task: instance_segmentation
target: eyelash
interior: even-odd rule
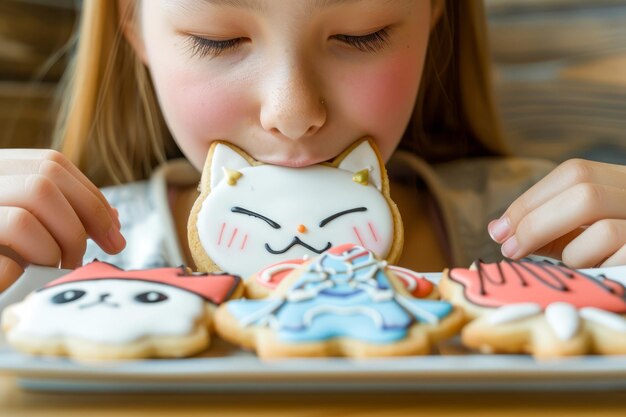
[[[389,29],[387,27],[365,35],[356,36],[346,35],[334,35],[333,38],[345,43],[363,52],[374,53],[388,46],[389,40]]]
[[[389,40],[389,31],[387,27],[365,35],[356,36],[348,35],[335,35],[331,37],[363,52],[372,53],[379,51],[388,46]],[[189,49],[192,56],[197,56],[204,57],[209,55],[216,57],[223,53],[236,48],[246,39],[242,38],[237,38],[225,40],[214,40],[192,35],[188,37],[190,41]]]
[[[189,49],[192,56],[197,56],[204,57],[210,55],[215,57],[229,50],[234,49],[243,41],[243,38],[238,38],[219,41],[213,40],[191,35],[189,38],[190,42]]]

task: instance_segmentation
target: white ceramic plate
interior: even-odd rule
[[[546,361],[538,361],[527,355],[487,355],[471,352],[462,347],[456,338],[441,345],[433,355],[384,359],[354,360],[339,358],[262,361],[252,354],[233,347],[219,340],[214,340],[211,349],[201,356],[188,359],[85,363],[80,363],[64,358],[41,358],[28,356],[15,352],[0,339],[0,372],[16,375],[20,384],[31,390],[88,392],[95,391],[118,392],[139,392],[156,391],[179,392],[218,391],[360,391],[383,390],[396,391],[419,390],[504,390],[516,389],[533,390],[557,389],[585,390],[626,389],[626,356],[586,356]],[[54,269],[30,266],[17,284],[0,295],[0,309],[22,298],[30,292],[66,272]],[[427,274],[428,278],[436,282],[440,274]]]

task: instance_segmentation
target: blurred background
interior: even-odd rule
[[[496,93],[506,132],[516,153],[523,155],[543,157],[558,161],[576,157],[626,164],[626,0],[486,0],[495,73]],[[73,32],[80,0],[0,0],[0,147],[5,147],[9,138],[18,138],[23,147],[45,146],[52,124],[49,109],[56,85],[66,64],[64,56],[67,42]]]
[[[626,0],[486,0],[489,17],[491,44],[496,73],[496,92],[507,135],[518,154],[545,157],[558,161],[576,157],[626,164]]]

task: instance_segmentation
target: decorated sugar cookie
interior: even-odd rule
[[[255,161],[241,150],[225,142],[216,142],[211,146],[203,172],[200,187],[201,193],[194,205],[189,219],[188,228],[190,248],[197,268],[202,271],[227,271],[242,276],[249,276],[267,266],[281,261],[316,256],[338,244],[355,243],[372,250],[377,256],[392,263],[399,258],[403,241],[403,232],[399,212],[389,196],[389,186],[384,165],[372,141],[361,139],[331,162],[300,168],[292,168],[263,164]]]
[[[106,263],[94,261],[54,281],[27,296],[23,301],[5,308],[2,315],[2,328],[10,345],[23,352],[41,355],[65,355],[80,359],[128,359],[150,357],[181,357],[196,354],[209,346],[214,308],[219,304],[242,293],[242,286],[239,277],[225,274],[190,274],[184,267],[125,271]]]
[[[261,358],[338,355],[360,357],[427,354],[434,342],[458,332],[463,322],[462,312],[445,301],[419,299],[412,297],[394,273],[386,268],[386,262],[377,259],[373,252],[353,243],[332,248],[309,260],[290,272],[267,298],[232,300],[219,307],[216,313],[216,330],[220,336],[236,344],[255,350]]]
[[[626,354],[626,290],[622,280],[626,275],[626,268],[622,267],[599,270],[575,270],[549,263],[525,260],[520,262],[507,261],[489,264],[477,262],[469,269],[457,268],[445,272],[440,287],[443,298],[464,309],[469,318],[476,319],[463,329],[462,341],[470,347],[486,352],[532,353],[537,357],[550,357],[590,353],[611,354]]]
[[[255,299],[267,297],[280,283],[287,276],[295,269],[305,263],[308,257],[305,258],[282,261],[262,269],[247,279],[245,287],[246,297]],[[411,270],[397,266],[391,265],[387,265],[385,270],[390,272],[403,284],[406,289],[413,297],[431,299],[439,299],[439,293],[435,285],[423,276]]]

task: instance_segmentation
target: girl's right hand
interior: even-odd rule
[[[112,254],[120,252],[125,246],[125,240],[121,234],[117,211],[110,206],[101,192],[81,171],[57,151],[42,149],[0,149],[0,245],[11,249],[0,254],[0,292],[8,287],[21,275],[26,263],[73,269],[81,265],[86,248],[86,240],[89,236],[106,252]],[[20,256],[12,257],[6,254],[13,252]]]

